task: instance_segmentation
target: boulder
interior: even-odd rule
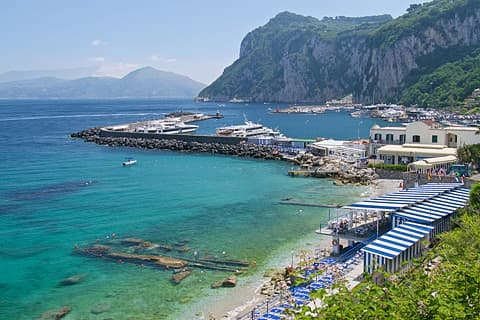
[[[91,313],[94,314],[100,314],[109,311],[111,307],[111,305],[107,303],[101,303],[96,305],[91,309]]]
[[[188,270],[182,270],[184,271],[176,272],[174,273],[171,278],[172,282],[173,282],[176,284],[178,284],[183,280],[192,274],[192,272]]]
[[[237,283],[237,278],[235,276],[231,276],[226,278],[225,278],[222,283],[222,286],[225,287],[235,287]]]
[[[66,315],[71,311],[71,308],[69,306],[65,306],[58,309],[56,309],[50,310],[42,314],[42,316],[38,319],[41,320],[57,320],[62,318]]]
[[[333,183],[334,185],[338,186],[342,186],[345,184],[343,182],[339,180],[335,180]]]
[[[85,275],[81,274],[77,274],[64,279],[59,282],[59,285],[62,286],[68,286],[77,284],[81,282],[85,277]]]

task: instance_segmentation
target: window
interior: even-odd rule
[[[438,143],[438,136],[436,135],[432,135],[432,143]]]
[[[418,135],[413,135],[412,139],[413,141],[413,143],[420,143],[420,136]]]
[[[378,133],[374,135],[374,140],[382,140],[382,134],[381,134]]]
[[[400,142],[401,144],[405,143],[406,137],[406,135],[405,134],[401,134],[400,137]]]
[[[386,141],[389,142],[393,142],[393,134],[386,134]]]

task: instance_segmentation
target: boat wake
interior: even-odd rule
[[[162,115],[162,113],[109,113],[107,114],[87,114],[65,115],[42,116],[17,117],[5,118],[0,118],[0,121],[17,121],[34,120],[55,119],[76,118],[99,117],[125,116],[155,116]]]

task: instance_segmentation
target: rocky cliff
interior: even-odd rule
[[[201,92],[199,96],[224,101],[235,98],[252,101],[311,102],[322,102],[352,93],[356,102],[365,103],[394,101],[423,74],[431,72],[443,64],[463,57],[480,45],[480,0],[438,0],[425,4],[411,7],[408,13],[394,20],[389,16],[354,18],[343,17],[318,19],[287,13],[279,14],[265,25],[249,33],[242,41],[239,59],[225,69],[223,75]]]

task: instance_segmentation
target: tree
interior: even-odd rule
[[[421,7],[423,5],[421,4],[411,4],[407,10],[408,13],[412,12]]]

